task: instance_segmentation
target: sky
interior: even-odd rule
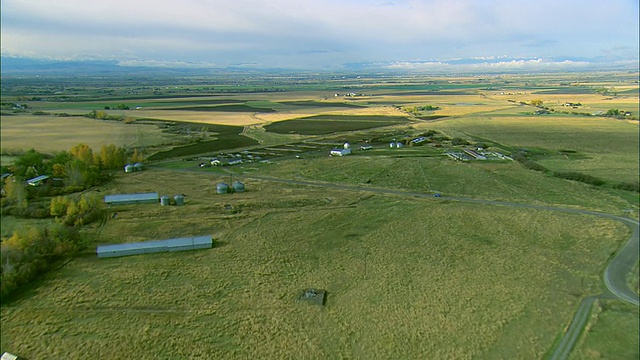
[[[112,60],[123,66],[158,66],[317,69],[343,69],[356,64],[395,69],[437,69],[457,66],[485,68],[548,68],[579,67],[594,63],[638,64],[639,54],[639,0],[326,0],[111,0],[103,1],[69,0],[1,0],[1,56],[64,60]]]

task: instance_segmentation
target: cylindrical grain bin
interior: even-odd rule
[[[126,173],[130,173],[134,171],[135,169],[133,165],[129,164],[127,164],[126,166],[125,164],[124,170]]]
[[[223,182],[216,184],[216,190],[218,194],[227,194],[229,191],[229,185]]]
[[[166,206],[170,205],[170,197],[168,196],[161,196],[160,199],[160,203],[162,206]]]
[[[179,194],[174,196],[175,204],[176,206],[180,206],[184,205],[184,196]]]
[[[232,188],[233,186],[233,191],[236,192],[241,193],[245,191],[245,186],[242,182],[238,181],[237,181],[233,183]]]

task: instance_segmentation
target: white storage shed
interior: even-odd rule
[[[98,246],[96,251],[99,258],[116,257],[153,253],[181,251],[213,248],[213,240],[210,234],[205,236],[178,238],[162,240],[158,240],[143,242],[108,245]]]

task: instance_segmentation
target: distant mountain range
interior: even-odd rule
[[[129,73],[134,74],[142,72],[149,73],[171,73],[198,70],[202,73],[202,69],[145,67],[121,66],[118,61],[114,60],[99,61],[95,60],[45,60],[28,58],[8,57],[2,57],[0,60],[0,70],[3,75],[88,75],[112,74],[115,73],[125,74]]]
[[[387,72],[391,73],[408,72],[437,73],[499,73],[606,70],[638,71],[638,60],[628,60],[613,58],[562,58],[515,58],[502,56],[500,57],[482,57],[436,60],[383,62],[359,62],[344,64],[326,72]],[[181,62],[95,60],[47,60],[19,57],[0,57],[0,69],[2,76],[21,75],[47,76],[62,75],[105,75],[109,74],[166,75],[201,75],[225,72],[298,72],[302,71],[287,69],[267,69],[236,66],[218,67],[206,64]]]

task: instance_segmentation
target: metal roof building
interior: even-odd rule
[[[152,253],[181,251],[212,248],[213,244],[213,238],[209,235],[203,236],[179,238],[163,240],[157,240],[144,242],[119,244],[98,246],[96,250],[98,258],[117,257]]]
[[[156,193],[149,193],[127,194],[106,195],[103,201],[108,204],[132,204],[155,203],[159,203],[159,195],[156,191]]]
[[[48,175],[41,175],[34,178],[27,180],[27,183],[32,186],[38,186],[43,184],[46,180],[50,178]]]
[[[0,360],[18,360],[19,358],[19,357],[10,353],[6,352],[5,353],[4,352],[0,358]]]

